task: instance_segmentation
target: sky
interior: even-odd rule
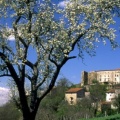
[[[70,61],[62,68],[61,73],[60,72],[61,77],[63,76],[67,78],[72,82],[76,84],[79,84],[81,81],[81,72],[84,71],[91,72],[89,71],[103,70],[107,70],[120,68],[120,48],[115,48],[117,49],[113,50],[112,49],[109,43],[105,46],[101,44],[100,44],[96,50],[96,55],[92,57],[87,54],[84,55],[84,59],[78,58],[75,59]],[[75,52],[78,50],[74,51]]]
[[[6,103],[6,101],[7,103],[10,98],[9,94],[10,96],[10,92],[9,89],[2,87],[0,87],[0,106]]]
[[[89,71],[104,70],[115,69],[120,68],[120,48],[115,48],[117,49],[113,50],[108,40],[106,45],[103,45],[103,43],[99,43],[98,46],[98,48],[96,48],[96,52],[95,56],[92,56],[92,57],[85,53],[84,55],[84,59],[82,59],[78,57],[75,59],[67,62],[65,66],[62,69],[60,73],[59,79],[61,77],[65,77],[69,79],[69,80],[75,84],[79,84],[81,81],[81,72],[84,71],[91,72]],[[116,31],[116,39],[115,39],[118,43],[119,45],[120,43],[120,18],[115,18],[117,24],[113,26],[115,27],[114,28],[118,31]],[[60,1],[59,4],[62,8],[64,8],[66,3],[63,1],[59,0],[57,1]],[[78,52],[78,51],[76,48],[72,54],[77,54]],[[67,1],[68,3],[68,0]]]
[[[59,76],[58,79],[62,77],[66,77],[67,78],[72,82],[76,84],[79,84],[81,81],[81,72],[84,71],[88,71],[100,70],[113,69],[120,68],[120,62],[119,64],[120,58],[120,48],[116,48],[115,50],[112,49],[110,44],[108,41],[106,45],[103,45],[103,43],[98,44],[98,48],[96,50],[96,55],[92,57],[85,53],[84,55],[84,59],[82,59],[78,57],[75,59],[68,61],[63,68],[62,68]],[[60,7],[63,8],[65,7],[66,2],[65,2],[61,0],[52,0],[54,3],[59,4]],[[120,34],[119,29],[117,24],[115,27],[116,30],[117,28],[116,37],[116,42],[117,40],[120,44],[119,39],[120,41]],[[0,86],[5,87],[7,83],[6,82],[6,78],[0,78]],[[77,54],[78,52],[76,48],[72,54],[78,55]],[[12,41],[14,38],[15,37],[11,36],[8,38]],[[120,23],[119,19],[116,19],[118,24],[120,25]]]
[[[82,59],[78,57],[75,59],[68,61],[63,67],[60,72],[58,79],[62,77],[65,77],[73,83],[76,84],[80,84],[81,80],[81,73],[82,71],[86,71],[91,72],[89,71],[104,70],[115,69],[120,68],[120,48],[115,48],[117,49],[113,50],[108,40],[106,45],[103,45],[103,43],[99,43],[98,48],[96,48],[96,55],[92,57],[85,53],[84,55],[84,59]],[[0,78],[0,98],[3,92],[4,93],[3,91],[7,91],[5,92],[8,93],[8,88],[7,83],[8,85],[7,80],[9,78]],[[116,25],[115,28],[116,29],[117,29],[116,36],[116,40],[120,45],[120,33],[119,28],[120,26]],[[64,8],[65,4],[63,1],[59,0],[58,1],[60,6]],[[76,55],[78,52],[78,50],[76,49],[71,53]],[[118,19],[116,19],[118,24],[120,25],[120,20]],[[11,36],[10,39],[13,40],[13,36]],[[56,2],[55,0],[52,1]]]

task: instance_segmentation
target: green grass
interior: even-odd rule
[[[92,118],[88,120],[120,120],[120,114],[115,114],[117,115],[114,115],[103,117]],[[79,119],[82,120],[87,120],[85,119]]]

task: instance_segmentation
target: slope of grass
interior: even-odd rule
[[[120,114],[115,114],[117,115],[114,115],[103,117],[92,118],[88,120],[120,120]],[[82,120],[87,120],[85,119],[79,119]]]

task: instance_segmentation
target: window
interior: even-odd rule
[[[73,104],[73,97],[70,97],[70,103]]]
[[[73,97],[70,97],[71,101],[73,100]]]

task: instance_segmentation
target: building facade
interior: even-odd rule
[[[94,80],[97,80],[99,83],[106,84],[104,83],[109,84],[113,84],[111,85],[116,84],[120,84],[120,69],[116,69],[112,70],[104,70],[94,71],[90,72],[82,71],[81,80],[81,85],[88,85],[92,84]]]

